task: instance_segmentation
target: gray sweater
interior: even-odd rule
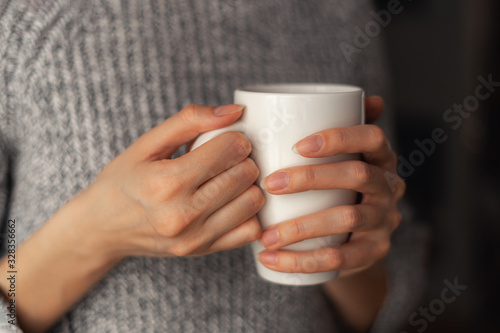
[[[354,27],[366,27],[372,9],[367,1],[339,0],[156,0],[143,1],[80,0],[0,0],[0,221],[4,229],[8,219],[16,219],[16,244],[23,242],[72,197],[91,183],[103,167],[141,135],[190,103],[217,105],[231,103],[233,89],[247,84],[273,82],[339,82],[360,85],[370,94],[378,94],[388,99],[387,70],[381,44],[383,37],[377,36],[348,62],[339,46],[342,41],[353,45]],[[196,258],[186,257],[162,258],[132,257],[122,261],[51,329],[55,332],[340,332],[346,331],[334,308],[319,286],[300,287],[280,286],[265,282],[256,275],[250,246]],[[389,293],[373,327],[372,332],[396,332],[418,306],[418,297],[423,285],[423,247],[425,236],[406,212],[404,222],[394,235],[393,246],[386,260],[390,279]],[[381,124],[390,135],[389,107]],[[12,328],[2,314],[0,328]],[[1,248],[5,254],[6,242],[1,241]]]

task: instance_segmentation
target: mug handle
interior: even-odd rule
[[[192,151],[208,141],[209,141],[221,134],[231,131],[243,132],[243,127],[242,123],[238,121],[238,122],[232,124],[222,128],[210,131],[203,133],[196,138],[193,144],[190,149],[190,151]]]

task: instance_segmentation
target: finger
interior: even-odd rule
[[[369,124],[373,123],[378,120],[378,119],[382,113],[384,108],[384,99],[379,96],[371,96],[366,98],[365,99],[365,122]]]
[[[284,169],[275,172],[265,178],[261,182],[261,186],[268,192],[272,194],[285,194],[301,192],[309,190],[350,189],[363,193],[370,194],[389,194],[391,191],[383,169],[369,164],[362,161],[343,161],[339,162],[314,165],[300,166]]]
[[[366,237],[349,242],[338,247],[326,247],[314,250],[298,252],[282,250],[274,251],[264,250],[259,255],[259,260],[267,267],[273,270],[284,272],[310,273],[337,270],[351,269],[372,264],[386,256],[390,247],[390,240],[376,241]]]
[[[245,135],[239,132],[226,132],[205,143],[205,144],[190,152],[181,156],[175,160],[178,164],[180,172],[185,173],[191,173],[192,185],[195,188],[226,170],[231,168],[246,159],[252,150],[251,145]]]
[[[138,153],[143,159],[156,160],[170,157],[180,146],[195,138],[199,134],[203,132],[227,126],[232,123],[241,116],[244,106],[234,104],[217,107],[213,107],[193,104],[186,107],[176,114],[169,118],[159,125],[144,134],[131,146],[131,150]]]
[[[398,201],[403,197],[406,189],[406,185],[404,180],[396,173],[385,170],[384,172],[384,176],[391,191],[395,200]]]
[[[196,206],[199,209],[205,212],[207,217],[224,205],[240,195],[252,185],[258,177],[259,171],[253,160],[247,157],[244,161],[232,167],[206,182],[201,186],[198,189],[192,196],[192,204]]]
[[[315,213],[303,216],[277,224],[265,229],[260,240],[261,244],[270,250],[276,250],[285,246],[307,239],[353,232],[366,231],[370,231],[379,227],[384,220],[384,212],[376,206],[365,204],[359,204],[357,205],[344,205],[331,208]]]
[[[388,213],[387,222],[388,225],[387,225],[391,233],[398,228],[402,220],[402,215],[398,209],[396,208],[395,208]]]
[[[379,127],[375,125],[360,125],[356,126],[330,129],[318,132],[300,141],[294,146],[294,150],[304,157],[327,157],[337,155],[343,153],[362,153],[365,160],[369,163],[384,167],[391,170],[395,168],[397,159],[383,130]]]
[[[259,239],[261,236],[261,228],[258,220],[255,215],[249,219],[228,232],[224,234],[213,243],[208,249],[208,253],[212,253],[227,250],[234,249],[248,244]]]
[[[210,243],[219,238],[256,214],[263,205],[265,200],[260,188],[254,185],[252,185],[244,192],[239,196],[228,203],[216,211],[207,218],[200,231],[202,235],[206,235],[210,239],[206,240],[206,243]]]
[[[369,268],[374,266],[374,263],[369,263],[371,264],[366,265],[351,269],[347,269],[343,270],[339,273],[338,277],[347,277],[368,269]]]

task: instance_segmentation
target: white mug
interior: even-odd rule
[[[260,171],[256,184],[270,174],[280,169],[296,166],[327,163],[355,159],[359,159],[359,154],[344,154],[323,158],[305,158],[291,150],[295,143],[312,134],[326,129],[359,125],[364,123],[364,91],[356,86],[336,84],[265,84],[244,87],[236,90],[234,96],[234,103],[246,106],[240,119],[231,125],[220,129],[204,133],[197,138],[191,149],[192,150],[222,133],[230,131],[238,131],[245,134],[252,145],[252,152],[250,156],[255,162]],[[263,230],[272,225],[339,205],[356,204],[356,191],[344,189],[309,191],[291,194],[273,195],[263,190],[266,202],[257,215]],[[282,285],[311,285],[323,283],[337,277],[339,271],[332,271],[313,273],[320,258],[311,257],[311,260],[304,260],[305,270],[312,273],[288,273],[271,270],[263,265],[258,258],[259,253],[265,249],[258,240],[251,244],[258,274],[266,280]],[[309,239],[283,247],[284,250],[300,251],[311,250],[323,247],[339,246],[347,241],[348,233]]]

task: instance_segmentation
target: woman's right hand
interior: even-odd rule
[[[137,141],[103,168],[102,172],[88,188],[80,194],[80,204],[84,203],[87,217],[84,228],[94,236],[86,239],[93,242],[92,246],[102,246],[101,254],[105,253],[117,259],[132,255],[159,256],[197,256],[240,247],[261,238],[261,228],[255,215],[265,202],[261,191],[254,183],[258,175],[258,168],[248,156],[252,146],[243,134],[236,132],[225,133],[211,140],[194,150],[178,158],[170,159],[171,155],[182,145],[193,139],[200,133],[229,125],[241,115],[243,107],[238,105],[227,105],[218,108],[198,105],[190,105],[140,137]]]

